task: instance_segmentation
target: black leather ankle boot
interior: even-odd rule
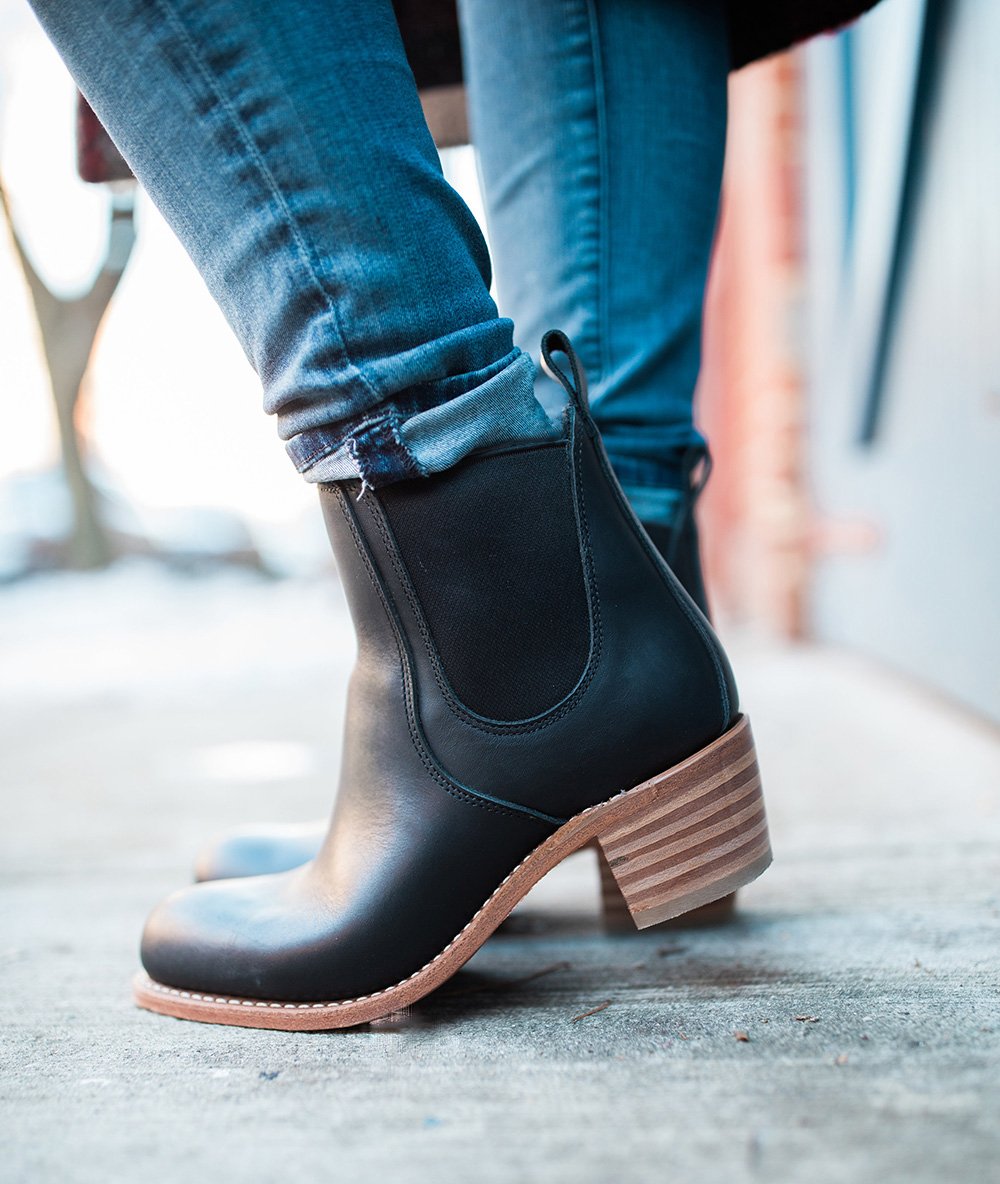
[[[535,882],[569,853],[595,841],[640,928],[718,898],[759,875],[771,858],[753,746],[727,660],[708,624],[652,547],[616,483],[587,410],[582,375],[563,334],[549,333],[542,354],[571,394],[563,439],[477,455],[443,473],[373,491],[349,482],[321,487],[321,500],[358,636],[358,657],[350,685],[340,785],[332,820],[318,857],[295,871],[191,886],[162,902],[146,924],[136,998],[143,1007],[185,1018],[258,1027],[320,1029],[364,1023],[414,1002],[445,980],[469,958]],[[555,369],[554,351],[570,358],[572,378]]]
[[[196,882],[270,874],[294,869],[314,858],[321,848],[327,829],[327,820],[322,819],[300,824],[277,824],[243,827],[212,840],[198,853],[194,869]],[[685,459],[684,472],[688,490],[671,525],[643,523],[647,534],[695,604],[708,617],[708,606],[701,566],[694,506],[707,478],[710,464],[705,450],[691,450]],[[603,877],[604,916],[612,928],[619,929],[623,903],[611,880]],[[724,919],[725,908],[714,902],[692,919],[701,922]]]
[[[209,842],[199,853],[195,863],[195,880],[202,881],[269,874],[295,869],[314,858],[321,849],[328,825],[325,819],[299,824],[274,824],[239,828]],[[701,565],[698,534],[694,508],[711,471],[710,456],[704,448],[691,448],[680,461],[686,492],[670,524],[642,523],[647,534],[695,604],[708,617],[709,611]],[[620,891],[602,861],[598,861],[601,889],[601,916],[604,927],[611,932],[635,931]],[[731,894],[664,923],[665,928],[687,928],[722,924],[733,918],[736,896]]]

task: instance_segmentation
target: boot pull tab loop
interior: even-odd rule
[[[546,374],[562,386],[591,436],[597,433],[589,412],[589,399],[586,375],[577,355],[567,335],[560,330],[549,330],[543,335],[541,343],[541,365]],[[553,360],[555,353],[561,353],[568,359],[570,368],[569,374]]]

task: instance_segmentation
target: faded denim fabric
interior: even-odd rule
[[[372,486],[443,469],[480,446],[549,435],[555,430],[534,396],[532,367],[514,345],[512,321],[499,318],[489,292],[491,261],[474,216],[445,180],[426,124],[389,0],[32,0],[35,11],[87,98],[194,261],[261,379],[265,403],[296,466],[310,482],[360,476]]]
[[[547,327],[557,325],[570,335],[589,375],[593,410],[618,476],[642,520],[671,525],[689,481],[691,449],[701,454],[705,443],[692,424],[692,402],[700,361],[702,306],[716,222],[724,150],[729,53],[724,0],[460,0],[473,136],[479,159],[501,311],[515,319],[517,344],[530,353]],[[538,397],[549,407],[559,396],[550,380],[538,374]]]

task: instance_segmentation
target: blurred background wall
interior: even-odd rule
[[[1000,721],[1000,534],[994,521],[1000,498],[1000,116],[1000,7],[987,0],[887,0],[856,27],[735,75],[723,213],[708,301],[706,359],[697,412],[712,441],[717,465],[702,509],[710,587],[722,621],[786,639],[812,638],[858,649]],[[114,550],[197,571],[232,563],[280,576],[324,571],[329,561],[311,491],[296,477],[260,408],[259,386],[189,262],[149,202],[137,195],[135,246],[100,329],[74,417]],[[64,301],[86,291],[106,259],[111,193],[76,176],[74,88],[22,0],[0,0],[0,167],[14,227],[46,287]],[[39,324],[8,226],[0,234],[0,577],[12,582],[73,561],[63,543],[73,524]],[[445,152],[448,175],[478,211],[474,157],[468,148]]]
[[[718,461],[704,508],[711,585],[725,612],[788,637],[805,637],[852,646],[1000,721],[1000,141],[1000,7],[983,0],[889,0],[849,31],[744,71],[732,81],[732,119],[723,218],[708,306],[707,357],[699,403]]]

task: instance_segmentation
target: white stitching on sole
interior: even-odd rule
[[[373,993],[353,998],[326,1002],[283,1003],[267,1000],[212,998],[198,996],[183,990],[166,986],[147,976],[143,986],[157,994],[224,1005],[301,1010],[321,1009],[335,1012],[357,1004],[380,998],[396,991],[424,973],[446,956],[467,931],[475,925],[479,917],[512,878],[566,827],[577,824],[588,815],[611,806],[628,795],[647,788],[648,782],[621,792],[611,798],[581,811],[525,856],[504,879],[459,933],[434,957],[406,978],[388,987]],[[672,773],[688,762],[684,761],[667,771]],[[566,855],[572,854],[586,844],[586,840]],[[692,760],[703,755],[703,749],[688,759]],[[752,738],[748,735],[751,745],[750,753],[755,757]],[[742,716],[740,724],[746,725],[746,717]]]
[[[378,998],[396,990],[420,975],[446,956],[463,935],[476,923],[477,919],[520,869],[540,851],[544,843],[531,851],[503,880],[461,931],[433,958],[406,978],[377,992],[353,998],[319,1003],[277,1003],[265,1000],[227,999],[202,997],[160,983],[148,977],[143,985],[158,994],[195,999],[211,1003],[304,1010],[318,1008],[337,1009]],[[640,787],[634,787],[582,811],[564,825],[574,824],[596,810],[612,804]],[[558,834],[558,829],[550,838]]]

